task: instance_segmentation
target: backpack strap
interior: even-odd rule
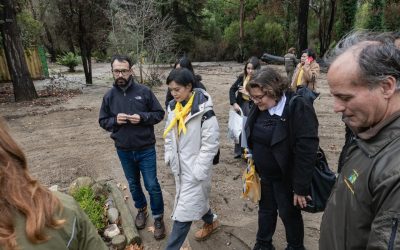
[[[215,116],[215,113],[212,109],[207,111],[203,114],[201,121],[201,128],[202,126],[204,121],[207,120],[212,117]]]
[[[202,126],[204,121],[207,120],[212,117],[215,116],[215,113],[212,109],[207,111],[203,114],[201,121],[201,128]],[[218,148],[217,154],[214,156],[213,161],[213,165],[217,165],[219,163],[220,153],[220,148]]]

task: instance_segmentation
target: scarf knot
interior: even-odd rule
[[[183,107],[181,103],[177,101],[174,111],[175,116],[166,129],[163,134],[163,138],[167,137],[166,136],[177,123],[178,129],[178,137],[182,131],[185,135],[187,131],[185,124],[185,119],[190,112],[192,107],[193,102],[195,93],[193,91],[192,95],[186,105]]]

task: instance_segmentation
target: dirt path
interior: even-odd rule
[[[94,87],[83,87],[83,94],[63,102],[49,106],[9,103],[0,104],[0,114],[7,119],[13,134],[26,152],[33,175],[47,186],[58,184],[63,189],[77,176],[88,175],[98,179],[113,179],[126,184],[112,141],[107,133],[98,126],[98,112],[103,95],[111,85],[111,76],[109,72],[109,64],[94,64]],[[214,168],[211,207],[218,215],[223,227],[208,240],[199,243],[193,240],[193,233],[200,223],[194,225],[189,236],[189,242],[192,249],[250,249],[254,245],[257,226],[257,205],[240,199],[241,183],[241,175],[245,164],[240,160],[233,159],[233,145],[226,139],[229,104],[228,97],[229,88],[244,66],[234,63],[195,63],[195,72],[203,76],[203,81],[212,97],[215,105],[215,110],[221,129],[221,162]],[[324,73],[321,75],[320,85],[321,98],[315,104],[320,124],[319,133],[322,147],[326,151],[330,164],[334,169],[343,142],[344,132],[339,115],[332,113],[332,98],[329,94]],[[170,231],[170,222],[169,215],[174,199],[175,186],[170,171],[163,163],[163,141],[161,137],[164,121],[156,126],[158,173],[165,199],[166,219],[168,231]],[[321,215],[304,214],[305,230],[305,246],[311,250],[318,249],[319,227]],[[152,238],[152,234],[145,229],[141,233],[146,249],[163,249],[166,240],[157,242]],[[273,241],[277,249],[284,249],[286,244],[283,227],[280,221]],[[164,103],[165,85],[153,90],[160,101]],[[83,72],[71,76],[83,80]],[[283,73],[283,66],[273,66],[277,69]],[[149,219],[148,226],[153,225]]]

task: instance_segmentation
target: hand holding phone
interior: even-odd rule
[[[314,60],[313,58],[309,56],[307,59],[307,62],[310,63]]]

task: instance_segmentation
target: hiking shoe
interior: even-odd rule
[[[202,227],[199,231],[196,232],[194,236],[195,240],[200,241],[207,239],[220,225],[218,220],[214,220],[213,223],[209,224],[208,223],[204,223]]]
[[[161,217],[155,219],[154,222],[154,238],[157,240],[163,239],[166,235],[165,231],[165,227],[162,215]]]
[[[138,209],[138,212],[135,220],[135,224],[136,228],[140,230],[145,228],[146,224],[147,216],[148,218],[147,206],[141,209]]]
[[[271,243],[269,246],[265,246],[265,245],[258,242],[257,241],[253,249],[254,250],[275,250],[275,248]]]

